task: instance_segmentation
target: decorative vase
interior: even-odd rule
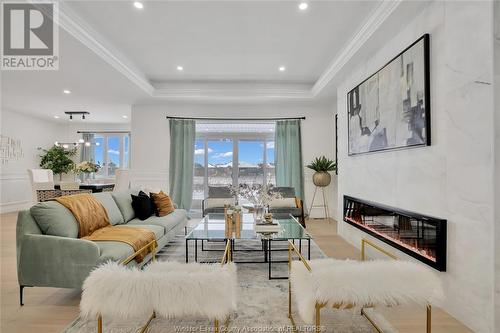
[[[255,223],[261,223],[263,220],[264,212],[265,210],[263,205],[254,205],[253,214]]]
[[[83,182],[86,184],[90,184],[92,181],[93,177],[93,173],[89,173],[87,172],[83,174],[84,180]]]
[[[313,184],[319,187],[324,187],[328,186],[331,182],[331,174],[325,171],[320,171],[322,172],[315,172],[315,174],[313,176]]]

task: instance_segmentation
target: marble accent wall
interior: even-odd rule
[[[340,171],[338,183],[339,213],[344,194],[434,216],[448,220],[448,270],[442,273],[435,271],[442,279],[446,297],[442,307],[476,332],[494,332],[494,174],[493,75],[493,2],[456,2],[438,1],[428,3],[412,20],[392,29],[395,35],[388,35],[376,54],[367,54],[364,61],[338,86],[339,142],[339,159]],[[428,147],[378,153],[349,157],[347,153],[347,124],[346,95],[348,91],[375,72],[390,59],[425,33],[430,33],[431,73],[431,116],[432,145]],[[358,248],[360,239],[366,235],[346,223],[340,222],[339,233]]]

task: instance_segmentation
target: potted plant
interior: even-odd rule
[[[337,170],[337,164],[332,160],[328,159],[324,156],[316,158],[306,167],[315,171],[313,178],[313,183],[317,186],[321,187],[325,187],[329,185],[331,181],[331,176],[329,172]]]
[[[60,181],[62,179],[62,175],[69,172],[73,170],[75,164],[71,158],[76,155],[76,149],[66,149],[60,146],[54,146],[47,150],[43,149],[43,153],[41,156],[40,167],[44,169],[48,169],[52,170],[54,174],[59,174]]]

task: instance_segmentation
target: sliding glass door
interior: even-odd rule
[[[235,179],[233,171],[234,159],[235,157],[233,140],[230,138],[222,138],[218,139],[208,139],[206,152],[207,160],[207,169],[208,171],[206,183],[210,186],[226,186],[234,184]]]
[[[193,200],[200,201],[204,199],[208,193],[208,186],[228,186],[242,184],[275,184],[274,149],[274,138],[251,139],[234,137],[226,137],[224,138],[197,138],[195,142],[194,174],[193,189]]]
[[[265,158],[264,149],[265,141],[261,140],[238,140],[238,175],[237,180],[238,184],[264,184],[265,172]]]

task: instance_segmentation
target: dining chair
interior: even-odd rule
[[[77,182],[72,182],[66,181],[64,182],[60,182],[60,189],[63,190],[79,190],[79,188],[80,184]]]
[[[115,185],[113,189],[114,192],[122,191],[127,190],[130,188],[130,170],[128,169],[116,169],[115,172]]]
[[[54,181],[53,174],[52,170],[46,169],[27,169],[28,172],[32,189],[33,201],[36,202],[38,201],[37,190],[54,190]]]

